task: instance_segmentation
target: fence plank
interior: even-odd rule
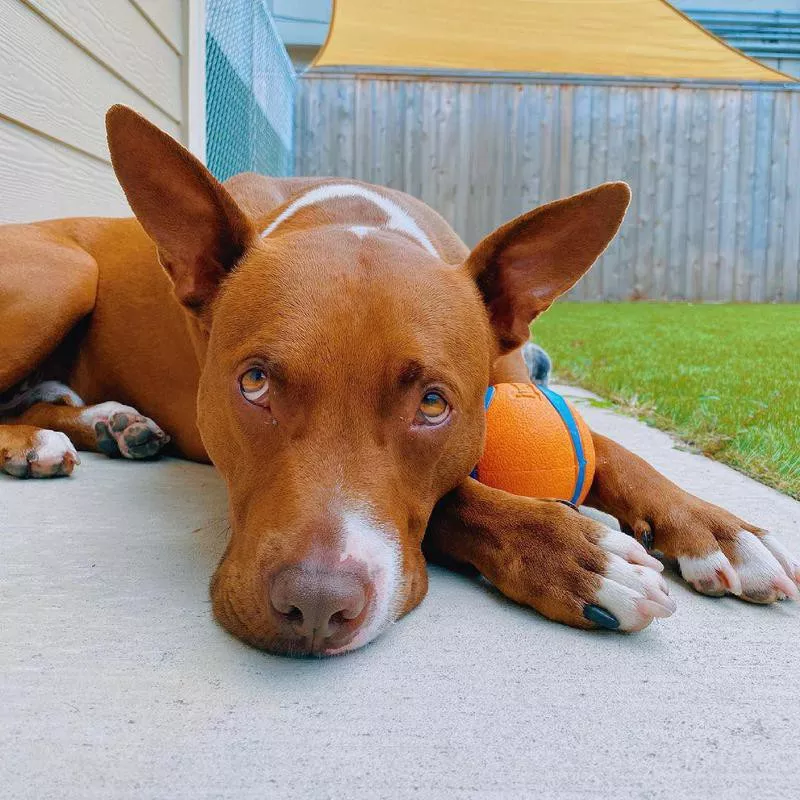
[[[772,140],[771,144],[770,187],[768,206],[768,230],[764,295],[781,301],[784,289],[783,280],[784,263],[783,265],[787,182],[789,154],[787,146],[788,142],[790,115],[789,95],[784,94],[775,96],[774,104]],[[792,153],[793,157],[797,157],[798,153]]]
[[[704,204],[704,218],[699,245],[698,262],[695,275],[695,295],[714,301],[718,300],[718,280],[720,265],[721,192],[722,192],[725,92],[715,92],[708,96],[708,116],[707,125],[704,185],[702,192]]]
[[[753,215],[752,248],[748,278],[749,288],[747,299],[752,302],[759,302],[766,299],[766,254],[769,237],[769,209],[771,174],[771,152],[774,105],[774,95],[770,93],[759,93],[756,98],[755,164],[753,174]]]
[[[720,218],[717,269],[716,300],[726,300],[734,298],[734,274],[736,258],[736,244],[738,217],[738,205],[740,201],[739,180],[740,176],[739,165],[740,156],[739,145],[741,137],[742,92],[734,90],[724,92],[722,160],[722,171],[720,191]]]
[[[783,274],[783,299],[788,302],[800,302],[800,225],[796,223],[800,217],[800,161],[795,150],[788,159],[787,183],[786,220],[784,235]],[[790,100],[789,118],[790,116],[788,139],[789,143],[800,141],[800,94],[793,94]]]
[[[669,272],[671,236],[673,221],[673,167],[675,155],[675,134],[677,93],[671,89],[660,89],[658,93],[659,115],[661,123],[655,133],[648,133],[649,138],[654,135],[656,140],[656,198],[654,226],[652,231],[653,297],[657,299],[671,298]]]

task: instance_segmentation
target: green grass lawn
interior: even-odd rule
[[[558,303],[533,325],[534,339],[552,355],[556,378],[581,385],[658,427],[672,432],[692,447],[800,500],[800,305],[702,305],[663,303]]]

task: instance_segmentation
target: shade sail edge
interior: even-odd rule
[[[711,34],[664,0],[507,0],[495,6],[490,0],[461,0],[458,15],[453,15],[450,0],[334,0],[333,16],[327,38],[312,67],[337,67],[394,68],[603,76],[613,78],[627,78],[790,83],[795,79],[756,61]]]

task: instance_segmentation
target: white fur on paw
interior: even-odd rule
[[[743,590],[740,578],[736,571],[721,550],[717,550],[704,557],[695,557],[679,556],[678,561],[683,578],[699,592],[713,596],[721,596],[729,592],[739,596]]]
[[[766,542],[750,532],[742,530],[736,534],[736,562],[735,567],[741,580],[743,598],[758,602],[768,603],[787,596],[796,599],[800,596],[794,578],[780,562],[774,550],[781,552],[781,558],[786,559],[793,565],[794,561],[773,536]]]
[[[641,545],[629,536],[609,529],[598,544],[608,553],[608,562],[601,586],[593,602],[616,617],[620,624],[620,630],[637,631],[646,627],[656,618],[669,617],[676,609],[676,604],[669,595],[667,584],[660,575],[663,565],[649,555]]]
[[[40,478],[64,476],[71,474],[73,467],[80,462],[78,454],[69,438],[63,433],[50,430],[41,430],[35,434],[32,448],[8,458],[3,465],[3,471],[13,476],[21,478],[33,477]]]
[[[64,433],[50,430],[41,430],[35,436],[35,447],[38,458],[38,463],[44,466],[51,467],[61,462],[67,453],[77,459],[78,455],[71,441]]]
[[[128,414],[138,416],[138,411],[132,407],[124,405],[115,401],[108,401],[99,404],[87,407],[80,415],[80,421],[93,427],[99,421],[107,421],[114,413],[124,412]]]
[[[600,547],[619,556],[627,561],[648,567],[659,572],[663,571],[663,564],[648,553],[646,549],[632,537],[624,533],[607,528],[605,533],[598,543]]]

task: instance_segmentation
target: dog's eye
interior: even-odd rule
[[[446,399],[437,391],[427,391],[423,397],[420,403],[417,416],[418,421],[424,424],[435,425],[444,421],[448,416],[450,412],[450,407]]]
[[[254,403],[264,398],[267,393],[269,386],[268,377],[266,373],[262,368],[254,367],[249,369],[243,374],[239,380],[241,391],[244,397],[249,401]]]

